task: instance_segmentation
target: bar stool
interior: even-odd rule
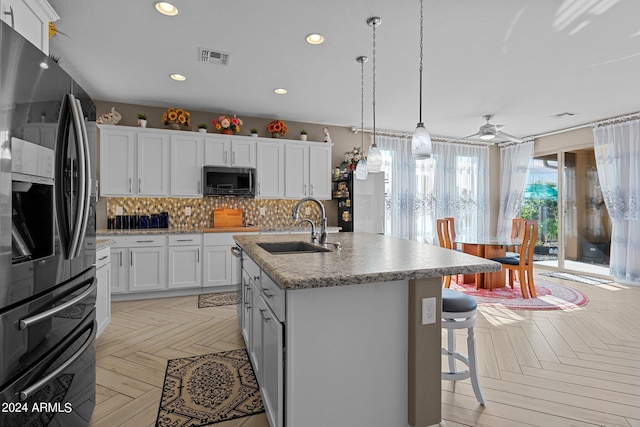
[[[474,327],[476,323],[476,313],[477,303],[474,298],[461,292],[447,288],[442,288],[442,328],[447,329],[448,339],[448,348],[442,348],[442,355],[448,356],[449,372],[442,372],[442,380],[456,381],[470,378],[474,393],[480,405],[484,406],[485,402],[485,398],[480,386],[478,378],[475,346]],[[457,352],[455,342],[455,329],[462,329],[467,328],[467,338],[468,358]],[[456,371],[456,359],[468,366],[468,370],[460,371]]]

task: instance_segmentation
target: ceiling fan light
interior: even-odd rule
[[[494,139],[496,135],[493,133],[487,132],[485,132],[481,134],[480,133],[479,138],[485,140],[489,140]]]
[[[370,146],[367,157],[367,166],[368,172],[376,173],[380,171],[382,166],[382,156],[380,150],[375,143]]]
[[[414,158],[418,159],[422,159],[429,158],[432,153],[432,143],[431,138],[427,130],[424,125],[421,121],[417,126],[413,134],[412,141],[412,154]]]

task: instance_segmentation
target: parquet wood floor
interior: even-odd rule
[[[640,427],[640,287],[626,286],[614,283],[596,286],[567,281],[563,283],[583,291],[591,300],[585,307],[562,311],[527,311],[480,307],[476,329],[480,380],[487,399],[486,407],[479,406],[474,397],[469,380],[454,383],[442,382],[442,413],[448,427],[471,426],[534,426],[549,427],[572,426],[615,426]],[[90,427],[142,427],[155,425],[167,359],[244,348],[234,306],[197,309],[197,296],[113,303],[111,323],[97,341],[97,403]],[[218,423],[215,427],[269,427],[264,414]],[[465,349],[465,334],[458,335],[459,348]]]

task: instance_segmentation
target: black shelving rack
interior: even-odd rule
[[[338,225],[341,229],[342,232],[353,232],[353,172],[349,172],[345,175],[340,175],[339,177],[332,180],[332,199],[337,200],[338,202]]]

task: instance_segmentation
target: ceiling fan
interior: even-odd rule
[[[464,138],[469,138],[478,137],[484,140],[491,140],[495,138],[503,139],[514,142],[523,142],[522,140],[514,136],[504,132],[501,132],[505,125],[497,125],[489,123],[493,116],[492,114],[482,116],[488,122],[480,127],[477,133],[470,135]]]

